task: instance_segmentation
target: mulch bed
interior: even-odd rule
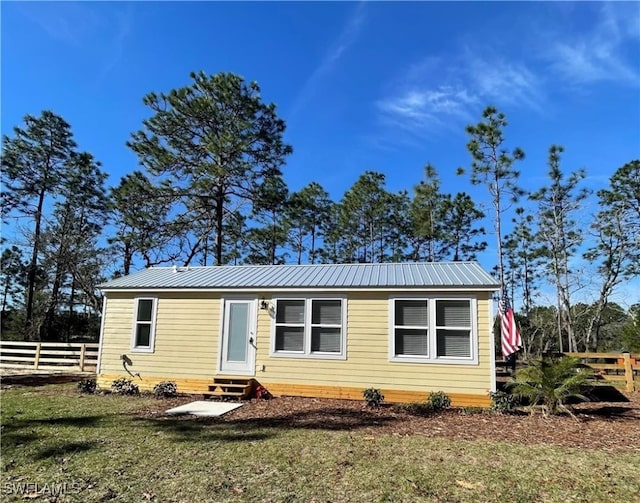
[[[368,436],[388,434],[400,436],[417,435],[433,438],[446,438],[454,440],[482,440],[595,449],[640,453],[640,393],[622,393],[614,390],[613,395],[573,406],[575,417],[565,415],[546,417],[539,413],[530,414],[523,409],[512,414],[503,414],[483,409],[452,409],[436,414],[417,416],[395,405],[386,404],[378,408],[370,408],[362,401],[292,397],[279,397],[269,400],[249,400],[243,406],[219,418],[196,418],[192,416],[168,416],[163,413],[168,409],[203,398],[197,395],[185,395],[171,399],[160,400],[138,412],[147,419],[196,421],[207,424],[230,424],[244,429],[255,428],[298,428],[331,431],[359,431]],[[11,384],[4,382],[2,388],[43,385],[42,382],[23,382]],[[77,393],[74,389],[67,393]]]
[[[417,435],[433,438],[446,438],[454,440],[478,440],[501,441],[523,444],[539,444],[640,453],[640,393],[619,394],[619,402],[592,402],[575,405],[575,418],[567,415],[545,417],[538,413],[530,414],[523,410],[513,414],[502,414],[488,410],[452,409],[436,414],[425,416],[416,416],[394,405],[385,405],[379,408],[370,408],[360,401],[321,399],[293,397],[280,397],[269,400],[251,400],[241,407],[219,418],[195,418],[183,415],[180,419],[216,424],[231,424],[247,429],[252,427],[297,428],[340,431],[359,431],[368,436],[387,434],[400,436]],[[189,402],[185,397],[168,401],[159,402],[157,407],[143,412],[144,416],[165,419],[163,411],[173,406]]]

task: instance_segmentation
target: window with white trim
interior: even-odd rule
[[[301,357],[307,356],[332,358],[345,356],[345,334],[346,316],[344,299],[340,298],[284,298],[275,300],[276,311],[274,327],[273,354],[279,356],[286,356]]]
[[[442,357],[471,358],[471,336],[472,332],[471,319],[471,304],[469,300],[436,300],[436,336],[437,357]]]
[[[395,334],[395,355],[414,356],[420,356],[429,357],[428,346],[428,336],[429,332],[428,321],[429,316],[428,309],[428,301],[424,299],[415,300],[413,299],[399,299],[395,301],[395,322],[394,326]]]
[[[468,298],[409,298],[395,298],[390,300],[391,324],[390,357],[392,361],[427,362],[437,362],[450,361],[475,363],[477,359],[477,345],[474,326],[475,308],[475,300]]]
[[[149,352],[153,352],[154,348],[155,330],[156,298],[135,298],[134,321],[132,343],[131,347],[132,351]]]

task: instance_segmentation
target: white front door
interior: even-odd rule
[[[220,373],[243,375],[255,375],[256,323],[256,299],[224,299],[222,339],[220,361]]]

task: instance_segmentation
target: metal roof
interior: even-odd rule
[[[498,282],[475,262],[423,262],[417,263],[340,264],[294,265],[257,265],[190,267],[153,267],[101,284],[100,288],[104,290],[202,289],[206,290],[253,289],[383,289],[387,288],[400,289],[431,288],[498,289]]]

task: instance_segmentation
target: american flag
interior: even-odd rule
[[[501,343],[503,356],[506,358],[517,351],[522,345],[522,340],[515,321],[513,309],[511,307],[507,296],[503,295],[499,302],[499,312],[501,319]]]

